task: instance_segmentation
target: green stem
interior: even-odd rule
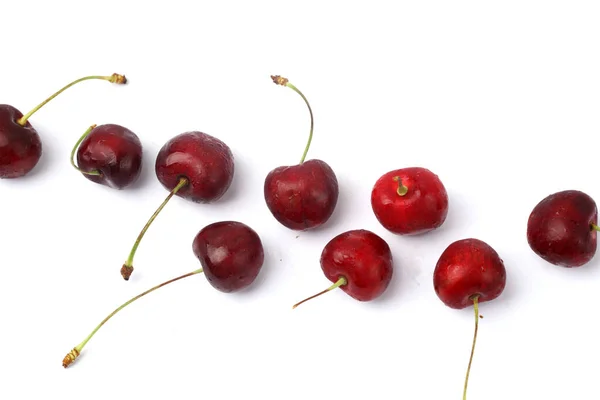
[[[339,288],[339,287],[347,284],[347,279],[344,277],[340,277],[335,283],[328,288],[322,291],[303,300],[293,306],[293,310],[294,309],[305,302],[315,298],[324,294],[332,290]]]
[[[594,223],[591,223],[591,229],[596,231],[600,231],[600,227]]]
[[[466,374],[464,386],[463,396],[463,400],[466,400],[468,381],[475,349],[476,342],[478,330],[479,318],[479,308],[478,303],[479,295],[474,295],[472,299],[474,305],[475,325],[474,335],[472,345],[470,357]]]
[[[97,125],[93,124],[95,125],[90,126],[85,132],[79,139],[76,143],[72,150],[71,155],[71,165],[77,170],[83,174],[100,176],[101,175],[100,171],[95,170],[89,171],[84,171],[79,168],[75,163],[75,154],[78,148],[81,143],[90,133]]]
[[[126,261],[121,270],[121,274],[125,280],[128,280],[133,270],[133,262],[134,256],[141,241],[146,232],[152,223],[173,196],[183,187],[188,184],[188,178],[180,178],[179,182],[173,190],[169,194],[158,208],[150,218],[139,234],[132,248]]]
[[[407,187],[404,185],[403,184],[400,177],[398,176],[396,176],[392,179],[397,182],[398,182],[398,187],[396,191],[399,196],[405,196],[408,192],[408,187]]]
[[[149,293],[169,284],[187,277],[198,274],[203,272],[203,269],[199,269],[162,283],[132,298],[117,308],[104,319],[100,323],[81,343],[74,347],[72,351],[67,354],[63,360],[63,367],[68,367],[77,358],[84,347],[88,342],[105,323],[121,310],[133,302]]]
[[[72,86],[82,81],[95,79],[108,81],[112,83],[121,84],[125,84],[127,81],[126,77],[115,73],[110,76],[89,76],[78,79],[70,83],[58,91],[38,105],[28,113],[21,117],[17,122],[17,123],[24,127],[30,117],[41,108],[57,96]]]
[[[271,76],[271,77],[275,83],[280,85],[289,87],[290,88],[300,95],[305,102],[308,108],[310,115],[311,120],[309,137],[303,154],[301,158],[300,163],[301,165],[305,160],[312,141],[314,125],[314,118],[312,110],[310,105],[307,99],[299,89],[292,84],[285,78],[278,76]]]

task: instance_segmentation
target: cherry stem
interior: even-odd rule
[[[134,256],[141,241],[146,232],[152,223],[173,196],[183,187],[188,184],[188,179],[182,177],[176,186],[169,194],[158,208],[150,218],[139,234],[132,248],[126,261],[121,270],[121,274],[125,280],[128,280],[133,270],[133,262]]]
[[[79,168],[75,163],[75,154],[78,148],[81,143],[90,133],[97,125],[93,124],[95,125],[91,125],[79,139],[76,143],[72,150],[71,155],[71,165],[77,170],[83,174],[99,176],[101,175],[101,172],[96,170],[88,171],[84,171]]]
[[[600,233],[600,227],[594,223],[590,223],[592,224],[590,225],[592,230],[599,231]]]
[[[63,359],[63,367],[66,368],[77,358],[84,347],[100,328],[111,318],[121,310],[136,300],[164,286],[187,277],[202,273],[204,269],[199,269],[162,283],[132,298],[117,308],[104,319],[100,323],[84,340],[70,351]]]
[[[347,284],[347,279],[344,277],[340,277],[333,285],[326,289],[301,301],[293,306],[292,308],[294,309],[300,305],[308,301],[324,294],[330,291],[338,288],[343,285]]]
[[[301,165],[305,160],[312,141],[314,125],[314,118],[312,110],[310,105],[307,99],[300,90],[293,85],[294,84],[289,83],[288,79],[277,75],[271,77],[275,83],[280,85],[289,87],[290,88],[300,95],[305,102],[308,108],[310,115],[311,120],[309,137],[304,152],[300,161]]]
[[[477,336],[478,331],[479,317],[479,305],[478,303],[479,295],[475,295],[470,299],[472,299],[474,306],[475,324],[474,335],[473,339],[471,352],[467,370],[465,379],[463,395],[463,400],[466,400],[468,381],[474,354]]]
[[[396,191],[399,196],[403,196],[406,195],[408,191],[408,187],[402,184],[401,178],[398,176],[396,176],[392,179],[397,182],[398,182],[398,187]]]
[[[83,81],[96,79],[110,81],[108,82],[119,84],[123,84],[127,83],[127,79],[124,75],[120,75],[115,73],[110,76],[89,76],[78,79],[70,83],[58,91],[38,105],[28,113],[21,117],[17,122],[19,125],[24,126],[32,115],[49,102],[64,91],[76,84]]]

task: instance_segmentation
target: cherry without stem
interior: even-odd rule
[[[139,234],[126,261],[121,268],[121,276],[128,281],[133,271],[133,262],[135,254],[141,241],[151,224],[174,195],[196,203],[210,203],[219,200],[228,190],[232,182],[234,174],[234,159],[230,148],[222,141],[210,135],[196,131],[179,134],[163,145],[157,156],[155,164],[155,172],[158,179],[161,183],[170,193],[150,218]]]
[[[527,241],[533,252],[546,261],[551,264],[568,268],[580,267],[588,263],[594,256],[597,249],[598,215],[596,203],[590,196],[583,192],[575,190],[564,190],[550,195],[541,200],[533,209],[528,219],[527,230]]]
[[[137,295],[124,303],[103,319],[83,341],[76,346],[64,357],[62,365],[65,369],[76,360],[85,346],[104,324],[120,311],[138,299],[164,286],[177,281],[203,272],[213,288],[225,293],[237,292],[250,286],[256,279],[264,263],[264,249],[259,235],[250,227],[240,222],[234,221],[222,221],[208,225],[199,231],[193,241],[192,248],[195,256],[200,262],[201,268],[162,283]]]
[[[305,161],[313,137],[314,119],[312,110],[306,97],[292,84],[287,79],[280,76],[270,76],[276,84],[289,87],[301,96],[308,108],[311,120],[309,138],[299,164],[290,166],[280,166],[269,172],[264,183],[264,196],[268,209],[278,222],[289,229],[302,231],[318,227],[326,223],[334,212],[339,196],[339,190],[337,178],[333,170],[326,162],[316,159]]]
[[[427,169],[419,167],[412,167],[390,171],[380,177],[373,187],[371,194],[371,203],[374,214],[383,227],[394,233],[404,235],[411,235],[422,234],[438,228],[445,222],[448,212],[448,197],[446,189],[437,175]]]
[[[344,232],[331,239],[322,251],[320,262],[323,273],[334,284],[327,289],[303,300],[293,306],[295,308],[305,302],[337,288],[339,288],[353,298],[359,301],[371,301],[382,295],[389,285],[393,274],[393,259],[389,245],[379,236],[368,230],[361,229]]]
[[[73,148],[71,155],[71,163],[74,168],[83,174],[88,180],[116,189],[123,189],[137,181],[141,172],[143,148],[138,136],[130,130],[122,126],[114,124],[93,125],[82,135]],[[77,152],[77,166],[74,159]]]
[[[452,243],[444,250],[435,267],[433,277],[434,289],[437,295],[446,306],[455,309],[463,309],[473,305],[475,314],[475,328],[469,361],[464,384],[463,399],[466,400],[468,381],[474,354],[479,324],[479,304],[496,299],[504,290],[506,283],[506,272],[503,261],[495,250],[485,242],[477,239],[463,239]]]
[[[30,117],[45,105],[57,96],[72,86],[80,82],[88,80],[103,80],[117,84],[125,84],[127,81],[126,77],[115,73],[110,76],[89,76],[78,79],[65,86],[24,115],[15,107],[8,105],[0,105],[0,178],[7,179],[13,179],[25,176],[37,165],[42,155],[42,143],[39,134],[29,121]]]

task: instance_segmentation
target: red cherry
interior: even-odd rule
[[[527,238],[530,248],[543,259],[552,264],[569,268],[582,266],[586,264],[594,257],[597,248],[598,212],[595,201],[588,195],[580,191],[572,190],[566,190],[549,195],[536,205],[529,216],[527,228]]]
[[[320,258],[321,268],[327,279],[334,283],[329,288],[298,303],[294,307],[334,289],[339,288],[354,299],[364,302],[373,300],[381,296],[389,286],[393,273],[393,261],[390,248],[386,241],[369,230],[361,230],[351,230],[340,234],[330,240],[323,250]]]
[[[264,260],[264,252],[260,237],[254,230],[242,223],[234,221],[223,221],[208,225],[197,234],[193,242],[193,252],[200,261],[207,279],[214,288],[225,293],[230,293],[244,289],[253,283],[261,270]]]
[[[427,169],[418,167],[391,170],[379,178],[372,189],[371,198],[372,209],[378,221],[388,230],[396,234],[409,235],[421,234],[438,228],[445,222],[448,211],[448,196],[445,188],[438,176]]]
[[[264,250],[260,238],[256,232],[248,226],[242,223],[234,221],[224,221],[210,224],[198,232],[193,241],[193,251],[203,267],[175,278],[171,279],[141,293],[127,301],[117,308],[98,324],[85,339],[71,350],[63,359],[62,365],[65,369],[76,360],[85,346],[101,327],[116,314],[133,302],[146,295],[162,287],[185,278],[199,274],[204,272],[207,279],[214,288],[227,293],[238,291],[251,285],[255,280],[262,267],[264,259]]]
[[[469,362],[465,379],[463,399],[466,399],[468,380],[474,353],[478,330],[479,314],[479,303],[490,301],[499,297],[504,290],[506,283],[506,272],[503,261],[495,250],[485,242],[477,239],[463,239],[452,243],[444,250],[437,263],[433,274],[434,290],[442,302],[449,307],[455,309],[463,309],[469,306],[474,305],[475,321],[475,329]]]
[[[106,124],[98,126],[94,125],[87,130],[74,147],[73,154],[77,149],[77,165],[72,161],[72,165],[84,175],[89,180],[112,188],[123,189],[137,181],[141,172],[143,148],[137,135],[130,130],[122,126],[114,124]]]
[[[269,172],[264,183],[264,197],[268,208],[277,221],[289,229],[302,231],[316,228],[325,224],[331,217],[337,204],[339,193],[337,177],[331,167],[325,162],[317,159],[305,161],[312,140],[314,123],[312,111],[307,99],[300,91],[285,78],[278,76],[272,76],[273,81],[277,84],[289,87],[301,96],[308,107],[311,119],[311,127],[308,141],[299,164],[290,166],[280,166]]]

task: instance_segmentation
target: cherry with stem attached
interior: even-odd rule
[[[259,235],[250,227],[240,222],[234,221],[222,221],[210,224],[199,231],[193,240],[192,249],[195,256],[201,264],[201,268],[164,282],[135,296],[118,307],[99,323],[85,339],[71,350],[64,358],[62,365],[66,368],[76,360],[88,342],[108,320],[130,304],[144,296],[166,285],[197,274],[203,273],[212,287],[223,293],[231,293],[243,290],[251,285],[256,279],[263,265],[264,259],[264,249]],[[214,249],[220,249],[216,253]]]
[[[78,79],[65,86],[24,115],[17,109],[10,105],[0,105],[0,178],[11,179],[22,177],[28,174],[38,163],[42,155],[42,143],[39,134],[29,121],[30,117],[57,96],[79,82],[90,80],[103,80],[117,84],[125,84],[127,81],[126,76],[115,74],[108,76],[89,76]]]
[[[329,220],[335,209],[338,200],[339,190],[337,178],[331,167],[322,160],[314,159],[306,161],[307,154],[313,138],[314,119],[312,110],[308,101],[302,92],[285,78],[278,76],[270,76],[276,84],[288,87],[300,95],[308,107],[311,120],[309,138],[299,163],[291,166],[280,166],[269,172],[264,183],[264,197],[269,210],[276,220],[289,229],[302,231],[315,228],[324,224]]]
[[[121,268],[121,276],[128,281],[134,269],[133,264],[135,254],[141,241],[151,224],[174,195],[196,203],[206,204],[219,200],[228,190],[233,180],[234,172],[234,158],[231,150],[224,142],[208,134],[196,131],[192,131],[177,135],[164,144],[157,156],[155,164],[155,172],[158,179],[161,183],[170,193],[150,218],[139,234],[132,248],[126,261]]]
[[[469,361],[465,378],[463,393],[463,400],[466,400],[467,387],[477,339],[479,323],[479,304],[498,298],[504,290],[506,283],[506,272],[503,261],[495,250],[486,243],[478,239],[461,239],[450,244],[441,255],[435,267],[433,277],[434,290],[442,302],[447,306],[454,309],[464,309],[473,305],[475,317],[475,328]]]
[[[79,139],[74,146],[71,153],[71,165],[90,181],[117,189],[123,189],[137,181],[141,173],[143,148],[139,137],[132,131],[120,125],[114,124],[92,125]],[[75,161],[75,155],[77,155],[77,165]]]
[[[381,296],[389,286],[393,273],[393,260],[389,245],[379,236],[368,230],[360,229],[347,231],[338,235],[329,241],[322,251],[320,262],[322,270],[327,279],[334,283],[330,287],[295,304],[293,308],[335,289],[339,288],[354,299],[365,302],[373,300]]]

